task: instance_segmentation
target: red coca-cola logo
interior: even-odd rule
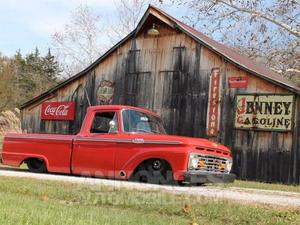
[[[51,107],[51,105],[48,105],[45,110],[44,114],[47,115],[54,115],[65,116],[67,115],[69,110],[69,106],[67,105],[61,105],[57,107]]]
[[[46,120],[73,120],[74,118],[74,112],[75,106],[73,102],[46,102],[42,103],[41,115],[41,119]]]

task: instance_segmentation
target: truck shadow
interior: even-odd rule
[[[20,168],[8,167],[0,167],[0,171],[11,171],[22,172],[26,172],[30,173],[28,169],[24,168]]]

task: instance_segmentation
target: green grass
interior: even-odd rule
[[[222,200],[215,201],[204,198],[200,198],[168,194],[163,192],[153,191],[143,191],[104,187],[88,185],[49,181],[36,180],[25,178],[18,178],[0,177],[0,225],[10,224],[14,225],[19,224],[41,225],[48,224],[82,224],[86,225],[93,224],[116,224],[129,225],[150,224],[156,225],[163,224],[188,224],[194,220],[197,224],[300,224],[300,211],[295,209],[285,209],[254,205],[245,205]],[[192,209],[190,213],[185,214],[182,209],[185,204],[192,204]]]
[[[253,181],[235,180],[234,183],[224,184],[211,184],[209,185],[215,186],[228,188],[229,187],[247,188],[254,189],[272,190],[281,191],[292,192],[296,192],[300,193],[300,185],[290,185],[274,183],[275,184],[269,183],[259,182]]]
[[[226,188],[230,188],[230,187],[254,189],[266,190],[291,192],[295,192],[300,193],[300,185],[294,185],[278,184],[266,183],[262,182],[250,181],[239,180],[235,180],[234,183],[224,184],[205,184],[208,186],[219,187]],[[27,169],[27,165],[26,164],[22,164],[20,168],[23,169]],[[10,168],[10,166],[5,166],[7,165],[0,164],[0,168],[4,168],[6,167]]]

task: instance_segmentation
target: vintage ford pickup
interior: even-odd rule
[[[205,139],[167,135],[163,127],[161,119],[153,112],[145,109],[128,106],[115,105],[89,106],[80,132],[76,135],[38,134],[7,134],[4,139],[2,158],[3,164],[17,167],[26,162],[30,171],[40,173],[45,172],[70,174],[130,180],[163,184],[173,182],[200,184],[210,182],[233,182],[235,175],[230,173],[232,165],[232,158],[230,150],[224,146]]]

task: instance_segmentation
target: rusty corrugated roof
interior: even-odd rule
[[[174,23],[174,27],[177,28],[191,37],[216,53],[224,57],[238,66],[251,73],[257,76],[269,81],[298,94],[300,94],[300,88],[291,81],[281,76],[267,67],[252,60],[246,56],[233,49],[210,38],[202,33],[178,20],[160,9],[151,5],[150,4],[148,8],[137,27],[141,27],[143,25],[140,23],[144,22],[151,12],[153,10],[164,16]],[[61,83],[38,96],[37,96],[23,104],[20,108],[22,109],[34,103],[43,99],[52,94],[59,89],[65,86],[71,82],[87,74],[105,58],[109,55],[122,44],[137,33],[137,28],[129,34],[99,58],[93,63],[85,69],[77,74],[73,76]]]
[[[184,32],[200,42],[215,52],[220,54],[226,58],[230,61],[248,71],[262,78],[277,84],[294,92],[300,94],[300,87],[296,86],[292,81],[285,78],[279,74],[270,69],[266,66],[256,62],[248,57],[229,47],[216,41],[197,30],[187,25],[173,17],[156,7],[150,6],[152,8],[167,17],[175,23],[176,23],[177,27]]]

